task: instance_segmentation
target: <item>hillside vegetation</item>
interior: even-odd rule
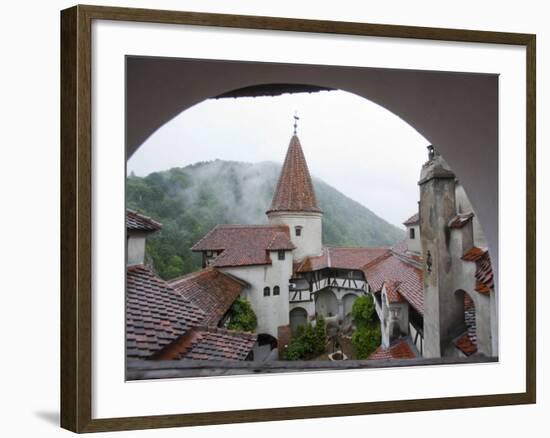
[[[127,207],[136,210],[157,220],[165,227],[148,238],[146,253],[147,260],[162,278],[169,279],[199,269],[201,265],[200,255],[191,252],[189,248],[218,224],[267,224],[265,212],[270,205],[280,170],[279,164],[269,162],[257,163],[246,163],[218,160],[210,162],[201,162],[181,168],[176,168],[142,177],[131,175],[127,178]],[[377,216],[367,208],[349,198],[319,179],[313,181],[320,206],[323,211],[323,241],[326,245],[349,246],[382,246],[391,245],[404,238],[404,232]]]

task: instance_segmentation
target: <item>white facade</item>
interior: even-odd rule
[[[244,290],[241,296],[249,301],[257,317],[258,323],[256,332],[260,334],[265,333],[277,338],[279,326],[287,326],[289,322],[289,280],[292,275],[292,266],[293,262],[290,251],[285,251],[285,260],[279,260],[277,251],[269,251],[272,264],[268,265],[260,265],[229,267],[218,268],[223,272],[233,275],[249,283],[250,287]],[[264,296],[264,290],[267,286],[269,290],[269,296]],[[275,286],[279,288],[279,295],[274,295]]]
[[[407,225],[407,236],[406,240],[407,248],[410,251],[420,254],[422,253],[422,249],[420,235],[420,228],[418,223],[410,225]]]
[[[270,225],[287,225],[289,228],[291,241],[297,249],[293,249],[293,257],[295,261],[299,261],[309,256],[316,256],[321,254],[322,250],[322,213],[312,212],[268,212],[268,220]]]
[[[144,262],[145,252],[146,238],[147,234],[143,232],[132,232],[128,231],[127,238],[127,266],[143,264]]]

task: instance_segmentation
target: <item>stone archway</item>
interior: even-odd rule
[[[307,324],[308,320],[308,316],[306,310],[300,307],[296,307],[290,311],[289,318],[292,335],[295,335],[299,326],[303,326]]]
[[[315,304],[315,309],[316,313],[325,317],[326,318],[332,318],[338,316],[338,301],[336,295],[330,288],[326,288],[316,293]]]
[[[494,262],[495,279],[498,279],[498,254],[497,250],[498,225],[498,78],[493,75],[463,75],[451,72],[416,71],[412,70],[247,62],[227,62],[170,58],[128,57],[127,62],[127,112],[126,123],[127,141],[126,148],[128,158],[155,131],[181,112],[206,99],[218,97],[235,90],[241,90],[263,84],[311,86],[348,91],[378,104],[400,117],[436,146],[462,181],[484,229]],[[274,94],[282,94],[280,89]]]
[[[343,304],[343,314],[344,318],[349,315],[351,314],[353,305],[358,296],[356,294],[352,293],[348,293],[342,298]]]

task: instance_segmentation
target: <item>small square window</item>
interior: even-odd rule
[[[285,251],[281,250],[279,250],[278,253],[278,260],[285,260]]]

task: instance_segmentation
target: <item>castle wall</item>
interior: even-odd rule
[[[288,225],[291,239],[296,248],[292,253],[295,261],[299,261],[308,256],[316,256],[321,254],[322,250],[322,214],[318,213],[298,212],[294,213],[290,212],[272,212],[267,215],[270,225]],[[299,236],[296,235],[296,227],[301,227],[301,231]]]
[[[257,333],[266,333],[278,339],[278,330],[279,326],[285,326],[289,324],[289,280],[292,274],[292,258],[289,251],[285,252],[285,260],[278,260],[278,255],[277,251],[270,251],[270,257],[273,263],[269,265],[230,267],[220,268],[221,271],[231,274],[249,283],[250,287],[243,290],[242,296],[250,302],[253,309],[256,314],[258,321]],[[277,296],[273,296],[273,290],[275,286],[279,286],[281,293]],[[264,296],[264,287],[270,287],[270,296]]]

